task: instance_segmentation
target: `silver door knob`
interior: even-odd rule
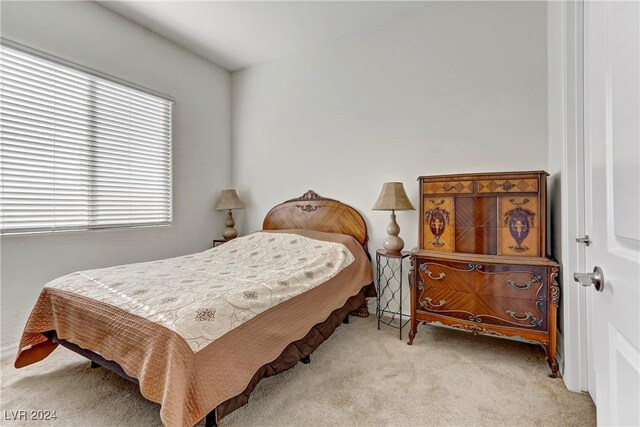
[[[574,280],[582,285],[582,286],[587,287],[593,284],[597,292],[598,291],[602,291],[604,283],[604,278],[602,270],[599,266],[595,266],[592,273],[574,273]]]

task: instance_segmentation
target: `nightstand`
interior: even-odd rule
[[[223,244],[227,242],[226,240],[222,239],[214,239],[213,242],[212,247],[214,248]]]
[[[376,250],[376,281],[377,289],[376,314],[379,331],[381,323],[399,329],[399,338],[402,339],[402,329],[410,320],[410,315],[402,313],[402,304],[408,293],[403,296],[403,285],[404,281],[403,264],[404,259],[410,256],[410,251],[394,252],[390,252],[382,249]]]

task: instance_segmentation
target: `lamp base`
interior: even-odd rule
[[[400,252],[404,247],[404,242],[400,237],[396,236],[387,236],[384,241],[383,244],[384,249],[390,252]]]
[[[388,235],[385,239],[383,243],[384,249],[390,252],[400,252],[404,247],[404,242],[399,236],[400,228],[396,221],[396,216],[394,211],[392,211],[389,224],[387,230]]]
[[[235,222],[232,216],[232,214],[231,210],[228,210],[228,213],[227,218],[225,224],[226,227],[222,235],[225,241],[228,241],[233,239],[237,237],[239,233],[235,230],[234,225],[235,227]]]

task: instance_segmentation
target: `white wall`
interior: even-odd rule
[[[213,212],[214,201],[219,191],[230,184],[230,73],[92,2],[3,2],[1,6],[1,35],[5,38],[174,97],[173,144],[173,159],[174,221],[172,226],[117,230],[12,236],[3,237],[1,244],[1,296],[2,354],[14,352],[27,317],[44,283],[72,271],[162,258],[203,250],[211,245],[211,239],[220,235],[224,216]]]
[[[259,229],[264,215],[272,205],[312,189],[323,195],[349,203],[363,213],[370,228],[372,250],[382,246],[389,213],[371,211],[384,181],[403,181],[414,204],[418,206],[416,178],[420,175],[471,172],[546,169],[548,163],[546,6],[545,2],[433,2],[421,11],[389,22],[367,31],[343,38],[281,59],[232,73],[232,96],[233,184],[249,207],[238,216],[241,233]],[[397,214],[408,249],[417,245],[418,216],[416,211]]]

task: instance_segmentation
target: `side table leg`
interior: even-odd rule
[[[377,329],[380,330],[380,326],[381,314],[380,309],[381,287],[381,282],[380,284],[381,279],[380,256],[377,252],[376,255],[376,281],[377,286],[376,305]]]
[[[403,315],[402,306],[403,300],[402,295],[403,295],[402,291],[403,283],[403,258],[400,258],[399,261],[400,265],[399,266],[399,273],[400,271],[399,278],[399,339],[402,340],[403,318],[402,313]]]

